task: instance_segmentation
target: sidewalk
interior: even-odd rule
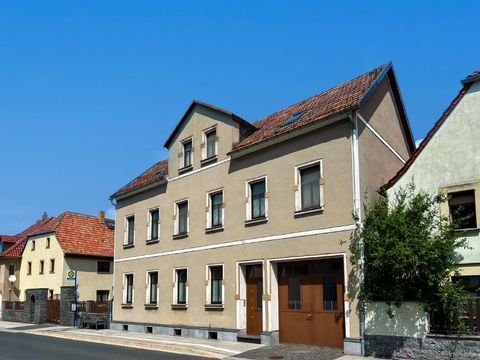
[[[104,330],[82,329],[44,324],[38,325],[0,321],[0,331],[19,332],[82,341],[160,351],[222,359],[238,360],[243,359],[271,359],[294,360],[300,359],[337,360],[355,360],[366,359],[361,357],[344,355],[340,350],[316,347],[283,344],[276,346],[267,347],[259,344],[190,338],[116,331],[108,329]]]

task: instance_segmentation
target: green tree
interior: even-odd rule
[[[458,272],[459,255],[457,250],[466,247],[466,239],[461,237],[449,219],[440,215],[440,204],[446,200],[445,196],[429,194],[423,191],[417,191],[412,183],[408,187],[397,192],[390,199],[384,194],[368,208],[365,209],[365,218],[363,226],[356,233],[351,244],[353,271],[358,272],[363,246],[364,264],[364,283],[360,290],[360,298],[365,301],[382,301],[390,305],[400,306],[404,301],[413,301],[421,303],[426,310],[440,310],[452,319],[457,303],[463,299],[464,292],[460,285],[451,282],[449,277]],[[391,306],[389,313],[392,317]]]

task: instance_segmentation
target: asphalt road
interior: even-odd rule
[[[21,333],[0,332],[0,360],[64,360],[104,360],[109,359],[116,360],[157,359],[166,360],[198,360],[207,358],[185,355],[131,348],[78,341]]]

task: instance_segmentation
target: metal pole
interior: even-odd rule
[[[77,282],[77,271],[75,271],[74,286],[74,313],[73,326],[76,327],[77,319]]]

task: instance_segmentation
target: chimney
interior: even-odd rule
[[[105,224],[105,211],[99,211],[97,216],[100,223]]]

